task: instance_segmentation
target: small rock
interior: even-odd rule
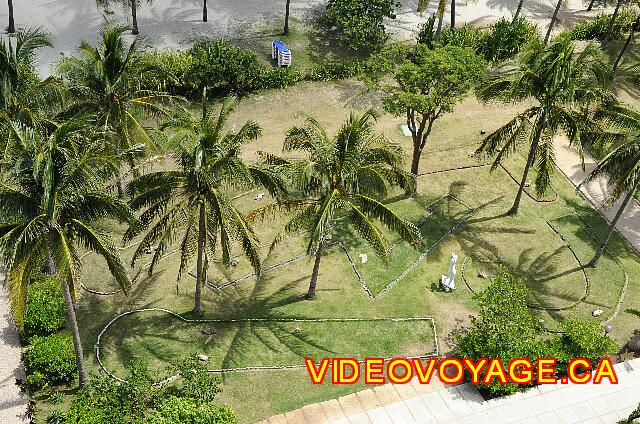
[[[301,334],[301,329],[298,327],[296,327],[294,331],[296,335],[297,334]]]
[[[260,193],[255,196],[254,200],[258,201],[263,199],[265,195],[265,193]]]
[[[593,317],[597,317],[603,314],[604,311],[600,309],[597,309],[593,311],[592,314]]]
[[[151,246],[147,248],[146,247],[145,252],[147,254],[151,254],[155,253],[158,247],[156,246]]]
[[[239,259],[237,258],[233,258],[232,260],[231,258],[230,264],[231,266],[236,267],[239,263]]]
[[[531,186],[531,181],[526,181],[525,186],[526,188],[527,186],[527,188]]]
[[[207,336],[216,334],[217,333],[217,329],[213,328],[204,328],[206,329],[202,329],[201,332],[203,335],[207,335]]]
[[[199,360],[203,362],[207,362],[209,359],[207,355],[203,354],[199,354],[198,357]]]
[[[482,129],[481,128],[480,133],[481,135],[485,135],[487,133],[486,130]]]
[[[359,257],[361,263],[363,264],[367,263],[368,259],[368,255],[366,254],[360,254]]]
[[[540,320],[539,318],[539,323],[542,324],[546,323],[545,322],[545,320],[541,318]]]
[[[627,344],[628,348],[633,351],[640,352],[640,333],[635,335],[631,338],[631,339]]]
[[[495,152],[500,153],[498,152],[502,152],[502,148],[498,147],[496,147]]]
[[[484,279],[486,279],[490,277],[488,273],[484,271],[480,271],[482,272],[479,272],[478,277]]]

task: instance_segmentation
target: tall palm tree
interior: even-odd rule
[[[444,16],[446,10],[447,0],[438,0],[438,6],[437,10],[438,22],[435,35],[435,40],[440,42],[442,32],[442,28]],[[429,0],[419,0],[417,10],[420,13],[424,12],[429,4]],[[452,25],[456,24],[455,23],[455,18],[452,14]],[[453,5],[454,0],[452,0]]]
[[[132,21],[132,34],[134,35],[138,35],[139,31],[137,19],[137,4],[138,0],[130,0],[131,5]]]
[[[609,23],[605,37],[603,41],[603,46],[606,46],[610,39],[612,30],[615,23],[619,14],[620,9],[624,1],[625,0],[617,0],[615,8],[610,20]]]
[[[207,22],[208,20],[208,13],[207,4],[207,0],[203,0],[203,22]]]
[[[535,167],[538,172],[535,180],[536,192],[542,196],[550,185],[550,177],[554,167],[553,137],[562,130],[569,138],[571,143],[581,147],[583,132],[586,126],[584,111],[580,106],[595,105],[613,97],[607,86],[611,76],[599,51],[592,42],[580,52],[575,51],[571,40],[567,37],[561,37],[546,47],[537,42],[525,49],[519,58],[519,65],[490,78],[477,89],[476,96],[483,101],[497,100],[508,103],[534,99],[537,104],[516,115],[512,120],[485,138],[477,153],[491,155],[497,154],[492,169],[496,168],[504,158],[517,151],[520,144],[528,143],[529,152],[517,195],[513,205],[508,214],[512,215],[518,212],[523,191],[531,168]]]
[[[640,15],[639,15],[632,26],[626,41],[619,53],[614,63],[613,68],[613,72],[616,72],[621,61],[631,42],[635,38],[635,34],[640,27]]]
[[[164,127],[173,130],[172,142],[174,146],[177,169],[155,172],[141,176],[128,185],[128,191],[138,195],[130,202],[133,209],[144,209],[139,224],[130,228],[125,235],[126,241],[147,230],[132,259],[133,264],[152,246],[157,246],[149,270],[149,274],[179,234],[182,240],[180,244],[181,258],[177,278],[180,279],[196,253],[197,259],[194,314],[202,315],[201,290],[206,279],[207,265],[207,252],[214,257],[221,250],[223,262],[229,264],[233,240],[240,243],[245,255],[259,275],[261,266],[258,241],[252,229],[224,190],[228,188],[261,184],[272,193],[276,194],[285,188],[273,172],[260,166],[245,164],[240,157],[242,146],[260,137],[261,129],[256,122],[248,121],[236,132],[225,132],[224,127],[237,102],[233,97],[225,99],[218,114],[208,106],[205,90],[202,101],[201,116],[197,117],[184,110]]]
[[[623,199],[616,214],[610,224],[607,231],[601,240],[598,248],[594,256],[588,264],[589,267],[597,267],[600,259],[625,209],[630,202],[636,192],[640,187],[640,136],[637,132],[635,135],[615,148],[601,160],[586,180],[590,180],[600,175],[604,174],[608,175],[613,186],[612,190],[607,201],[611,203],[622,197]],[[631,113],[626,115],[636,123],[640,122],[640,113]]]
[[[290,8],[290,4],[291,0],[286,0],[285,9],[285,18],[283,34],[286,36],[289,35],[289,28]]]
[[[140,90],[140,79],[152,73],[161,74],[161,70],[142,56],[137,38],[126,48],[123,38],[125,27],[106,27],[101,34],[101,43],[97,48],[84,41],[79,46],[80,58],[73,57],[63,60],[59,66],[59,71],[68,78],[72,85],[71,90],[75,95],[78,107],[93,112],[97,117],[97,126],[109,134],[116,156],[121,157],[138,146],[143,145],[149,146],[155,144],[150,132],[138,119],[142,116],[168,116],[168,111],[163,104],[173,98],[162,91]],[[119,197],[125,196],[120,175],[115,179]],[[131,158],[129,166],[133,166]]]
[[[309,158],[302,160],[293,160],[265,155],[267,162],[280,167],[294,182],[296,193],[278,205],[296,211],[294,216],[275,239],[271,247],[272,250],[289,234],[304,231],[308,236],[307,254],[316,256],[307,296],[308,300],[315,297],[321,257],[328,240],[332,238],[337,219],[345,219],[380,257],[386,260],[390,255],[390,244],[375,223],[376,219],[406,240],[415,243],[420,239],[420,231],[415,225],[399,217],[377,199],[388,194],[388,186],[397,186],[409,193],[413,191],[416,183],[415,176],[402,169],[402,149],[390,143],[382,136],[374,132],[374,124],[377,114],[370,110],[360,116],[352,114],[334,138],[329,138],[321,123],[311,117],[306,117],[304,126],[294,127],[288,132],[283,148],[284,152],[304,152]],[[267,207],[253,213],[261,216],[271,208]]]
[[[11,38],[6,42],[0,39],[0,100],[3,113],[10,119],[19,119],[28,124],[32,122],[34,111],[42,107],[48,97],[53,97],[54,87],[60,88],[53,77],[42,82],[37,80],[34,64],[34,58],[38,49],[45,47],[52,47],[53,45],[49,37],[40,28],[35,28],[18,32],[14,43]]]
[[[100,219],[111,218],[132,224],[134,216],[126,204],[104,192],[104,182],[117,171],[117,164],[106,149],[104,143],[85,136],[89,131],[84,118],[60,124],[51,121],[47,122],[48,130],[37,131],[17,121],[10,122],[14,143],[9,150],[13,165],[5,174],[0,184],[0,258],[7,268],[11,304],[18,326],[22,325],[29,281],[46,265],[49,272],[59,278],[66,304],[68,323],[73,339],[80,385],[88,384],[88,380],[76,318],[74,304],[80,284],[81,262],[79,248],[95,252],[104,258],[111,272],[125,292],[131,284],[113,241],[93,224]]]
[[[514,14],[512,21],[513,23],[518,18],[521,12],[523,6],[524,0],[519,0],[519,2],[515,13]]]
[[[16,32],[14,19],[14,15],[13,0],[8,0],[8,17],[9,21],[7,31],[10,35],[11,34]]]
[[[564,0],[558,0],[555,7],[553,15],[547,31],[546,36],[545,34],[544,44],[547,45],[550,39],[551,34],[557,20],[557,16],[559,12],[561,6]]]

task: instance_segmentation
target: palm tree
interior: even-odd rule
[[[587,181],[606,173],[610,178],[613,188],[607,200],[611,203],[622,197],[623,199],[616,214],[610,224],[607,231],[602,239],[594,256],[588,264],[588,266],[596,268],[610,238],[615,230],[617,224],[627,206],[640,186],[640,135],[637,134],[615,148],[601,160],[589,176]],[[637,124],[640,114],[633,113],[627,115]]]
[[[73,339],[80,386],[87,384],[88,380],[76,318],[74,304],[80,284],[81,261],[78,248],[95,252],[103,257],[116,280],[125,292],[131,284],[113,241],[104,233],[93,225],[98,219],[111,218],[132,224],[134,216],[126,204],[104,192],[104,182],[117,171],[117,164],[105,149],[104,142],[87,137],[86,117],[60,124],[50,121],[46,123],[48,130],[37,131],[17,121],[9,122],[14,142],[9,150],[13,165],[5,174],[0,186],[0,260],[5,263],[8,273],[8,284],[12,309],[18,325],[22,325],[29,281],[46,265],[49,272],[59,278],[66,304],[68,323]]]
[[[402,149],[390,143],[382,136],[375,133],[373,123],[378,114],[370,110],[360,116],[352,114],[334,138],[329,138],[323,126],[314,118],[306,117],[304,126],[294,127],[288,132],[283,148],[284,152],[302,151],[308,155],[308,160],[291,160],[268,155],[264,155],[269,164],[280,167],[293,181],[297,192],[276,206],[296,211],[294,216],[275,239],[271,247],[272,251],[288,234],[304,231],[308,236],[307,254],[316,256],[307,296],[308,300],[315,297],[321,257],[328,240],[332,238],[336,221],[342,219],[351,224],[355,230],[373,249],[381,258],[386,259],[390,256],[390,245],[373,220],[378,220],[405,240],[415,243],[420,239],[420,231],[415,225],[399,217],[376,198],[387,195],[388,186],[397,186],[410,193],[415,189],[416,177],[402,169]],[[271,207],[256,211],[253,215],[264,215]]]
[[[34,57],[37,50],[44,47],[52,47],[53,45],[50,39],[41,29],[36,28],[18,32],[14,44],[10,38],[7,42],[0,40],[0,100],[3,112],[10,119],[19,119],[28,124],[33,120],[34,110],[40,108],[43,103],[47,103],[46,97],[53,97],[52,92],[56,81],[52,77],[43,82],[37,81],[34,65]]]
[[[290,8],[290,4],[291,0],[286,0],[285,11],[285,20],[283,33],[285,36],[289,35],[289,28]]]
[[[176,170],[160,171],[141,176],[128,185],[128,192],[138,194],[131,202],[133,209],[144,209],[139,224],[130,228],[125,235],[125,240],[130,240],[151,226],[134,254],[133,264],[153,246],[157,246],[149,270],[150,274],[174,239],[180,234],[182,239],[180,244],[181,258],[177,277],[178,281],[197,252],[197,264],[194,314],[202,315],[201,290],[206,279],[207,265],[207,252],[214,257],[220,248],[224,264],[229,264],[231,245],[234,240],[240,243],[245,254],[258,275],[261,267],[258,241],[250,226],[225,192],[225,188],[261,184],[272,193],[276,194],[285,188],[274,173],[263,167],[245,164],[240,157],[241,149],[244,145],[258,138],[262,130],[256,122],[248,121],[236,132],[224,132],[224,127],[238,100],[232,97],[225,99],[217,115],[208,106],[205,90],[202,101],[201,117],[195,117],[185,109],[164,126],[174,131],[172,142],[175,146]]]
[[[625,0],[619,0],[616,2],[616,6],[609,22],[609,23],[605,37],[602,44],[604,46],[606,46],[610,39],[612,30],[615,23],[619,14],[620,9],[624,1]]]
[[[530,169],[534,166],[538,172],[535,182],[537,195],[543,195],[550,184],[550,175],[554,168],[553,137],[561,130],[565,132],[572,143],[580,148],[583,136],[582,130],[590,123],[585,122],[585,111],[578,106],[596,105],[600,102],[611,99],[612,95],[607,86],[609,75],[606,64],[595,44],[591,43],[580,52],[575,52],[572,42],[568,37],[560,37],[547,47],[538,43],[529,46],[519,58],[519,65],[489,79],[476,90],[477,97],[484,102],[495,99],[508,103],[534,99],[537,104],[516,115],[512,120],[486,137],[476,153],[492,155],[497,153],[492,169],[496,168],[504,158],[517,151],[520,144],[529,143],[529,150],[525,167],[514,204],[507,214],[512,215],[517,213]]]
[[[515,21],[519,16],[521,12],[523,6],[524,0],[519,0],[519,2],[515,13],[513,17],[512,22],[516,22]]]
[[[138,25],[137,20],[137,1],[139,0],[130,0],[131,5],[132,21],[132,34],[134,35],[138,35],[139,33]]]
[[[9,22],[7,31],[10,35],[11,34],[16,32],[14,18],[13,0],[8,0],[8,7],[9,17],[8,15]]]
[[[208,19],[207,0],[203,0],[203,22],[207,22],[208,20]]]
[[[640,14],[636,19],[631,29],[627,39],[624,45],[618,55],[614,63],[613,68],[613,72],[616,72],[620,63],[632,40],[634,39],[636,31],[640,28]]]
[[[544,40],[544,44],[547,45],[550,39],[550,36],[557,20],[557,16],[560,8],[564,0],[558,0],[550,23]]]
[[[97,117],[97,126],[111,135],[111,140],[116,156],[122,157],[141,145],[149,146],[155,144],[149,130],[139,122],[139,116],[168,116],[168,111],[163,106],[164,102],[173,99],[168,94],[160,91],[140,90],[139,86],[142,78],[152,73],[161,74],[161,70],[141,55],[137,37],[127,49],[123,40],[124,27],[107,27],[102,33],[100,46],[95,47],[84,41],[80,44],[79,50],[81,58],[74,57],[63,60],[59,67],[59,71],[68,78],[72,85],[71,90],[75,95],[78,107],[93,112]],[[124,195],[120,174],[116,179],[118,194],[121,199]],[[134,160],[129,156],[130,167]]]
[[[438,7],[437,11],[438,21],[437,27],[435,35],[435,40],[440,41],[441,36],[445,10],[446,10],[447,0],[438,0]],[[419,0],[417,10],[420,14],[425,11],[429,3],[429,0]],[[452,14],[452,25],[456,24],[455,23],[455,18]],[[454,0],[452,0],[453,5]]]

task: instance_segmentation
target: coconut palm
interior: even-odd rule
[[[155,172],[141,176],[128,185],[128,192],[137,194],[130,203],[134,209],[144,209],[140,218],[140,224],[130,228],[124,236],[128,241],[142,232],[147,231],[133,256],[132,265],[149,249],[155,246],[155,253],[149,268],[150,274],[175,239],[181,237],[180,250],[181,258],[177,277],[179,281],[196,253],[197,259],[194,314],[202,314],[201,291],[206,278],[207,266],[207,252],[212,256],[216,256],[220,248],[223,263],[229,264],[233,240],[239,242],[246,256],[259,275],[261,266],[258,241],[252,229],[225,191],[229,188],[261,184],[273,194],[279,193],[284,187],[275,174],[264,167],[245,164],[240,157],[242,146],[260,137],[261,129],[256,122],[248,121],[236,132],[225,132],[224,127],[237,101],[234,97],[225,99],[218,114],[208,106],[205,93],[202,101],[201,116],[196,117],[184,109],[165,126],[174,132],[171,143],[175,146],[175,156],[177,169]]]
[[[8,0],[8,13],[9,11],[8,18],[9,20],[7,32],[10,34],[15,33],[16,29],[15,30],[14,13],[13,2],[12,0]]]
[[[614,63],[613,68],[613,72],[616,72],[621,61],[631,42],[635,38],[635,34],[640,27],[640,14],[634,22],[632,26],[626,41],[619,53]]]
[[[445,10],[446,10],[447,0],[438,0],[438,6],[437,10],[438,22],[435,35],[435,40],[440,41],[441,36]],[[429,4],[429,0],[419,0],[417,10],[420,13],[424,12]],[[455,23],[455,18],[452,14],[452,25],[456,24]],[[452,6],[454,1],[452,0]]]
[[[291,0],[286,0],[285,9],[285,19],[283,33],[285,36],[289,35],[289,28],[290,8],[290,4]]]
[[[615,8],[610,20],[609,23],[602,45],[605,46],[609,41],[611,37],[611,33],[614,25],[617,19],[621,7],[624,2],[624,0],[617,0]]]
[[[208,20],[208,15],[207,0],[203,0],[203,22],[207,22]]]
[[[640,135],[636,134],[616,147],[601,160],[589,176],[587,181],[603,174],[608,175],[613,188],[609,195],[607,202],[612,203],[621,198],[623,199],[616,214],[610,224],[607,231],[603,237],[595,254],[587,266],[592,267],[597,267],[600,259],[605,250],[609,240],[615,230],[617,224],[627,206],[640,186]],[[624,114],[637,125],[640,119],[640,114],[626,109]],[[607,112],[610,117],[613,112],[610,107]]]
[[[119,285],[126,291],[131,284],[113,241],[93,224],[98,220],[112,218],[122,222],[133,223],[134,216],[126,204],[104,192],[104,182],[117,171],[117,163],[105,148],[104,142],[86,137],[89,130],[83,118],[59,124],[51,120],[39,127],[49,129],[38,131],[17,121],[9,122],[14,142],[9,151],[13,165],[5,174],[0,184],[0,260],[6,265],[8,274],[7,280],[12,308],[18,326],[22,325],[29,281],[39,273],[45,263],[49,272],[59,278],[66,304],[68,323],[73,338],[80,385],[87,385],[88,379],[76,318],[74,304],[80,284],[81,261],[80,249],[92,251],[103,257]]]
[[[127,152],[139,145],[153,145],[154,141],[149,129],[142,125],[138,118],[152,116],[168,116],[168,110],[163,106],[164,102],[171,100],[171,96],[162,91],[140,90],[141,79],[154,73],[161,74],[162,70],[142,56],[137,38],[133,40],[129,47],[125,47],[123,35],[126,29],[122,27],[107,27],[102,32],[100,45],[96,47],[83,41],[79,48],[80,58],[73,57],[63,60],[58,69],[72,83],[70,90],[74,93],[78,108],[90,111],[97,116],[97,126],[109,134],[116,156],[121,157]],[[117,176],[116,183],[119,197],[123,198],[124,194],[120,175]]]
[[[377,114],[370,110],[360,116],[352,114],[334,138],[329,138],[322,124],[312,117],[306,117],[304,125],[294,127],[288,132],[283,148],[284,152],[304,152],[309,158],[302,160],[292,160],[265,154],[266,163],[279,166],[293,181],[296,192],[278,206],[293,210],[295,214],[270,246],[272,250],[289,234],[304,231],[308,236],[307,254],[316,256],[307,296],[308,300],[315,297],[321,257],[328,241],[332,238],[337,220],[342,219],[353,226],[355,230],[373,249],[385,261],[390,255],[390,245],[376,224],[376,219],[406,240],[416,244],[420,236],[420,231],[415,225],[399,217],[377,199],[388,194],[388,186],[397,186],[409,193],[413,192],[416,183],[415,176],[402,169],[402,149],[374,132],[374,124]],[[253,212],[256,216],[263,215],[270,207]]]
[[[513,23],[518,18],[521,12],[523,6],[524,0],[519,0],[519,2],[515,13],[514,14],[512,21]]]
[[[557,20],[557,16],[562,5],[564,0],[558,0],[556,4],[552,18],[547,31],[546,36],[545,34],[544,44],[547,45],[550,39],[551,34]]]
[[[38,49],[45,47],[52,47],[53,45],[49,37],[39,28],[35,28],[18,32],[14,43],[11,38],[6,42],[0,39],[0,100],[3,112],[9,119],[19,119],[28,124],[32,123],[34,111],[41,108],[43,104],[49,103],[48,99],[53,98],[60,88],[53,77],[43,81],[38,81],[34,67],[34,57]]]
[[[511,215],[517,213],[530,170],[533,166],[537,171],[535,183],[537,195],[543,195],[550,185],[550,177],[554,167],[553,137],[562,130],[569,138],[571,143],[581,147],[583,131],[596,128],[593,123],[585,122],[585,108],[611,99],[612,95],[608,88],[610,74],[600,52],[592,42],[580,52],[575,51],[571,40],[566,37],[561,37],[548,46],[537,43],[528,46],[519,57],[518,67],[509,64],[506,71],[499,73],[480,85],[476,92],[477,97],[483,101],[497,100],[508,103],[533,99],[537,104],[514,116],[512,120],[486,137],[476,154],[496,155],[492,169],[496,168],[503,160],[525,143],[529,145],[527,159],[517,195],[512,207],[507,213]]]

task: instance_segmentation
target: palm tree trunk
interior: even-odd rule
[[[16,32],[14,19],[13,0],[8,0],[8,1],[9,22],[7,31],[10,35],[11,34]]]
[[[623,0],[618,0],[616,4],[616,7],[612,16],[609,23],[605,38],[602,44],[604,46],[610,41],[611,37],[611,33],[614,25],[619,13],[620,7],[622,6]]]
[[[308,292],[306,297],[310,300],[316,298],[316,289],[319,270],[323,247],[324,242],[321,242],[316,252],[315,256],[315,260]]]
[[[67,311],[67,317],[69,328],[72,334],[74,346],[75,359],[79,377],[79,384],[81,387],[87,385],[89,381],[88,373],[84,361],[83,351],[80,338],[76,315],[75,306],[68,285],[64,279],[60,278],[60,282]],[[47,267],[50,275],[57,276],[57,269],[49,253],[47,256]]]
[[[512,207],[507,213],[507,215],[514,215],[518,213],[521,200],[524,189],[530,169],[534,162],[536,153],[545,123],[546,117],[546,113],[543,113],[537,123],[538,125],[535,131],[534,138],[530,148],[526,164],[516,198]]]
[[[439,42],[441,37],[443,21],[444,15],[439,15],[438,18],[438,23],[435,35],[435,41]]]
[[[198,241],[197,266],[197,270],[195,292],[195,303],[193,312],[197,315],[202,315],[202,306],[201,302],[202,294],[202,288],[204,281],[204,268],[203,260],[205,245],[205,207],[203,202],[200,206]]]
[[[514,22],[519,16],[521,12],[523,6],[524,0],[520,0],[517,7],[516,11],[513,17],[512,22]]]
[[[548,30],[545,37],[544,44],[545,45],[547,45],[551,35],[551,33],[555,24],[559,10],[563,1],[564,0],[558,0]]]
[[[66,306],[68,323],[72,334],[74,346],[76,365],[79,375],[79,384],[81,387],[85,386],[89,383],[89,379],[86,367],[84,361],[83,353],[76,316],[75,309],[69,287],[65,280],[60,277],[60,282],[62,289]]]
[[[603,238],[593,258],[587,265],[587,267],[596,268],[598,267],[599,261],[604,252],[610,238],[615,230],[616,226],[626,207],[629,203],[632,198],[633,198],[634,194],[640,185],[640,179],[638,179],[633,186],[628,192],[623,201],[619,209],[614,218],[610,224],[606,234]]]
[[[292,0],[286,0],[285,15],[285,19],[284,28],[283,32],[285,36],[289,36],[289,27],[290,7],[290,1]]]
[[[613,66],[613,72],[615,73],[624,54],[628,48],[629,45],[634,36],[635,32],[640,25],[640,16],[638,16],[631,29],[628,37],[625,44],[621,50]]]
[[[453,29],[455,28],[456,10],[456,0],[451,0],[451,29]]]
[[[132,26],[133,26],[132,30],[132,34],[134,35],[138,35],[139,33],[137,19],[137,6],[136,4],[137,0],[131,0],[132,20]]]
[[[585,10],[590,11],[591,11],[594,5],[595,1],[596,0],[591,0],[589,4],[587,9]]]
[[[203,22],[207,22],[208,20],[208,13],[207,4],[207,0],[204,0],[203,3]]]

